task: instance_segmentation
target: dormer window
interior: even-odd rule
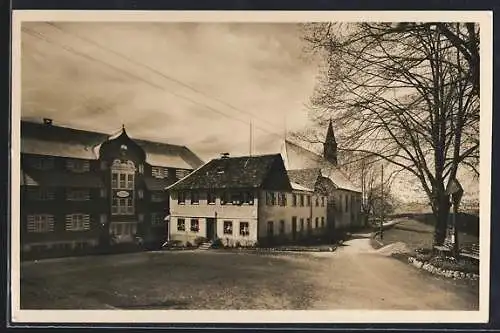
[[[29,157],[27,160],[29,166],[35,169],[42,170],[50,170],[54,168],[54,158],[50,157]]]
[[[66,161],[66,168],[71,171],[80,173],[83,172],[88,172],[90,168],[90,166],[89,161],[85,160],[84,160],[71,159]]]
[[[162,179],[166,177],[167,173],[167,169],[160,167],[152,167],[152,175],[153,177]]]

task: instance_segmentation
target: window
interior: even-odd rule
[[[87,214],[69,214],[67,215],[66,216],[66,230],[69,231],[80,231],[89,230],[90,228],[90,216]]]
[[[178,204],[185,204],[186,196],[185,192],[180,191],[179,193],[178,191]]]
[[[241,222],[239,223],[240,231],[240,235],[243,236],[249,236],[249,223],[247,222]]]
[[[266,205],[270,206],[271,204],[272,206],[272,201],[271,194],[270,192],[266,192]]]
[[[321,206],[324,207],[325,205],[325,197],[323,197],[325,196],[321,197]]]
[[[118,175],[117,173],[113,173],[112,176],[112,181],[111,185],[114,189],[118,188]]]
[[[323,217],[321,217],[321,227],[324,228],[325,226],[325,218]]]
[[[268,237],[272,237],[274,234],[274,222],[272,221],[268,221],[267,226],[267,235]]]
[[[128,174],[127,177],[127,189],[133,189],[134,187],[134,175],[132,174]]]
[[[66,168],[71,171],[74,172],[87,172],[90,170],[90,166],[89,161],[85,160],[71,159],[70,160],[66,160]]]
[[[306,196],[307,200],[307,205],[308,207],[311,206],[311,196],[309,195]]]
[[[302,218],[300,218],[300,230],[303,231],[304,229],[304,219]]]
[[[228,235],[232,235],[233,233],[233,225],[232,221],[224,221],[223,226],[224,228],[223,233]]]
[[[139,174],[144,174],[144,165],[142,164],[140,164],[138,170]]]
[[[28,188],[27,193],[28,199],[32,200],[41,201],[45,201],[54,200],[55,196],[55,195],[54,191],[50,189],[38,188]]]
[[[49,170],[54,168],[54,158],[50,157],[29,157],[27,161],[29,166],[35,169],[42,170]]]
[[[54,227],[54,216],[47,214],[38,214],[34,215],[27,215],[27,231],[30,233],[39,233],[52,232]]]
[[[317,216],[315,219],[315,228],[317,229],[319,226],[319,219]]]
[[[208,204],[215,204],[216,202],[216,193],[212,191],[209,191],[207,194],[207,200]]]
[[[280,235],[284,235],[285,231],[285,221],[283,220],[281,220],[279,226],[279,231]]]
[[[198,232],[199,230],[199,223],[198,219],[191,219],[190,231],[191,230],[193,232]]]
[[[134,209],[133,202],[132,198],[127,198],[126,201],[126,211],[128,215],[130,215],[134,213]]]
[[[165,176],[167,170],[161,167],[152,167],[152,176],[156,178],[161,178],[162,180]]]
[[[138,196],[139,199],[143,199],[144,197],[144,191],[141,189],[140,188],[137,192]]]
[[[244,192],[243,195],[243,202],[246,204],[253,205],[254,201],[254,196],[252,192]]]
[[[315,206],[318,207],[319,205],[319,197],[317,196],[315,196]]]
[[[191,204],[199,204],[199,193],[195,191],[192,191],[191,194]]]
[[[165,197],[163,193],[159,192],[152,192],[151,195],[151,201],[154,202],[163,202],[165,199]]]
[[[90,199],[90,194],[89,190],[83,189],[77,189],[79,190],[72,189],[68,189],[66,192],[66,200],[73,201],[85,201]]]
[[[304,205],[304,196],[302,193],[300,196],[300,206],[303,207]]]
[[[293,207],[297,206],[297,194],[292,194],[292,206],[295,206]]]
[[[309,233],[310,233],[312,229],[312,225],[311,220],[310,218],[307,218],[307,228]]]
[[[162,225],[163,223],[163,214],[161,213],[151,213],[151,225],[156,226]]]
[[[100,191],[100,196],[101,198],[105,198],[107,196],[107,192],[105,188],[101,188]]]
[[[126,174],[119,174],[119,188],[124,189],[126,188]]]
[[[185,231],[185,220],[183,219],[178,219],[177,222],[177,230],[180,231]]]
[[[286,206],[287,204],[287,200],[286,193],[278,193],[278,205],[281,206]]]
[[[224,191],[221,195],[221,205],[223,205],[227,204],[227,203],[229,199],[229,193],[226,191]]]
[[[118,213],[118,199],[114,198],[112,200],[112,214],[114,215]]]
[[[242,203],[242,193],[240,192],[232,192],[231,195],[231,201],[233,205],[238,205]]]
[[[115,215],[133,215],[134,213],[134,208],[133,199],[131,198],[113,198],[112,203],[112,214]]]
[[[177,179],[181,179],[185,177],[189,174],[189,171],[187,170],[177,169],[175,172],[175,174]]]
[[[277,205],[276,194],[275,192],[271,192],[270,195],[271,193],[271,204],[274,205],[272,206]]]

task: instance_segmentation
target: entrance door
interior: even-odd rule
[[[207,239],[211,240],[215,240],[217,238],[216,227],[216,220],[213,218],[207,218],[206,235]]]
[[[293,216],[295,217],[292,217],[292,238],[295,242],[296,239],[297,233],[297,217]]]

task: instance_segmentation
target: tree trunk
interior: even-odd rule
[[[448,219],[450,208],[450,203],[449,196],[443,193],[438,196],[435,200],[435,203],[431,206],[433,206],[433,213],[435,220],[434,243],[435,246],[443,245],[446,235],[448,223]]]

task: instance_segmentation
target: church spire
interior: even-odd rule
[[[337,165],[337,144],[336,142],[334,133],[331,119],[330,119],[328,128],[324,144],[324,149],[323,156],[325,160],[335,165]]]

